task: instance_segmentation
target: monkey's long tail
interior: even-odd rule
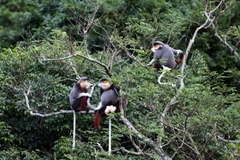
[[[166,70],[163,70],[162,74],[158,77],[158,82],[161,86],[161,84],[170,85],[173,87],[177,86],[176,85],[171,83],[165,83],[161,82],[161,80],[163,77],[163,76],[166,72]]]

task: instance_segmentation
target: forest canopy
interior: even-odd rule
[[[72,0],[43,0],[39,1],[31,0],[0,0],[0,7],[0,114],[0,159],[129,159],[230,159],[234,160],[240,158],[240,16],[240,1],[234,0],[174,0],[170,1],[164,0]],[[77,114],[76,125],[76,146],[72,148],[73,126],[73,114],[69,101],[69,94],[73,86],[81,76],[87,76],[92,83],[97,84],[101,78],[105,77],[121,88],[121,98],[124,99],[125,111],[108,115],[102,119],[102,125],[99,132],[93,132],[93,114]],[[184,52],[184,60],[174,70],[165,72],[161,71],[157,72],[150,66],[145,65],[151,60],[152,44],[156,39]],[[111,154],[108,153],[108,118],[112,118],[112,147]],[[100,88],[96,86],[91,98],[91,104],[97,106],[99,102]]]

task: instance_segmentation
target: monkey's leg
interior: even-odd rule
[[[105,110],[105,114],[114,113],[116,110],[118,108],[112,105],[111,106],[107,106]]]
[[[104,112],[105,112],[105,114],[111,113],[110,112],[110,110],[111,106],[107,106]]]
[[[113,106],[111,106],[110,109],[110,113],[114,113],[116,111],[117,107]]]
[[[99,111],[96,111],[96,113],[94,117],[94,129],[99,129],[100,127],[101,115]]]

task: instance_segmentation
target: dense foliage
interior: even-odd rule
[[[0,91],[0,159],[131,159],[158,159],[162,158],[183,159],[235,159],[240,158],[240,58],[239,49],[240,35],[239,26],[240,2],[235,0],[216,1],[192,0],[174,0],[170,1],[160,0],[141,0],[137,1],[129,0],[76,0],[72,1],[62,0],[43,1],[21,0],[1,0],[0,5]],[[121,94],[126,103],[126,112],[125,119],[121,119],[121,114],[111,115],[112,121],[112,154],[108,155],[108,117],[103,119],[100,132],[92,132],[93,122],[93,114],[77,114],[77,131],[76,148],[72,149],[72,113],[67,113],[44,117],[36,116],[29,113],[37,113],[44,114],[71,109],[68,99],[69,93],[78,76],[88,76],[93,83],[97,83],[100,78],[107,77],[114,83],[121,87]],[[174,71],[165,73],[163,81],[177,85],[175,86],[159,84],[157,80],[160,73],[156,73],[153,69],[142,67],[149,61],[149,57],[151,45],[154,40],[160,40],[187,53],[185,69],[180,66]],[[213,21],[199,31],[191,47],[190,45],[197,28],[206,21],[206,13],[218,6],[220,2],[220,6],[211,14]],[[95,107],[99,101],[99,88],[96,88],[91,101]],[[29,90],[28,105],[24,94]],[[163,151],[164,157],[159,154],[158,149]],[[185,80],[183,86],[179,79]]]

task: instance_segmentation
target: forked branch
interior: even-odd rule
[[[225,0],[221,0],[215,8],[209,11],[208,10],[208,4],[206,4],[205,13],[206,19],[204,23],[198,27],[196,29],[191,39],[190,40],[186,50],[184,58],[182,62],[181,70],[180,85],[180,90],[184,88],[184,70],[186,65],[186,61],[188,57],[190,51],[194,43],[198,33],[201,29],[210,27],[209,23],[210,24],[212,24],[215,18],[214,18],[213,14],[216,10],[220,8],[224,1]],[[171,108],[172,104],[175,103],[175,102],[179,96],[179,93],[177,93],[171,100],[167,105],[164,110],[162,114],[162,122],[164,122],[164,119],[167,113]]]
[[[101,66],[105,69],[106,73],[111,77],[112,76],[112,72],[111,71],[106,64],[103,63],[97,60],[90,57],[91,56],[86,56],[82,54],[83,53],[76,51],[78,52],[76,52],[73,54],[69,54],[69,55],[65,57],[55,58],[54,59],[42,57],[43,59],[43,61],[60,61],[68,59],[75,57],[82,57],[88,60]]]
[[[34,112],[34,109],[31,108],[29,104],[29,101],[28,96],[30,93],[31,86],[29,86],[29,88],[25,91],[23,92],[25,99],[27,108],[30,114],[30,115],[34,116],[47,117],[48,117],[60,114],[72,113],[75,111],[73,110],[62,110],[55,112],[48,113],[44,113]],[[82,114],[88,113],[85,111],[79,111],[81,112],[76,112]],[[89,110],[88,114],[89,113],[94,113],[94,111],[93,110]],[[90,101],[88,101],[88,105],[89,104],[92,106],[90,103]],[[94,91],[89,92],[91,93]]]

